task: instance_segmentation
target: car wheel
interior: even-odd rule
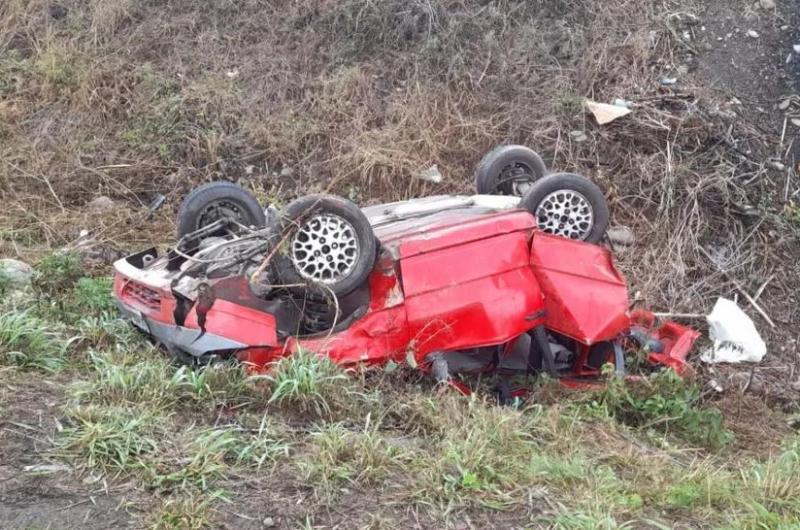
[[[598,244],[604,236],[609,224],[609,210],[607,202],[599,187],[583,176],[565,173],[547,175],[536,182],[525,195],[522,200],[522,205],[534,215],[539,229],[547,233]]]
[[[261,229],[267,225],[264,210],[253,195],[240,186],[231,182],[220,181],[208,183],[195,189],[187,196],[179,207],[177,219],[177,236],[181,238],[220,219],[229,218],[243,225]],[[208,234],[211,235],[224,235],[224,229],[221,234]]]
[[[507,145],[498,147],[486,154],[477,167],[475,176],[477,193],[481,194],[506,195],[522,197],[535,181],[541,178],[547,173],[547,169],[541,157],[534,151],[524,146],[518,145]]]
[[[356,205],[345,199],[329,195],[317,194],[303,197],[294,201],[287,206],[281,226],[282,251],[275,256],[277,273],[282,284],[295,285],[317,284],[331,290],[337,296],[346,295],[362,285],[367,279],[374,265],[377,247],[377,242],[368,219]]]

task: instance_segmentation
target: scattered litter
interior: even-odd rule
[[[800,54],[800,44],[797,44],[793,45],[793,50],[796,54]]]
[[[754,30],[748,30],[747,33],[748,36],[752,38],[759,38],[759,33]]]
[[[434,165],[425,170],[421,172],[418,176],[421,180],[423,180],[434,183],[441,183],[443,179],[442,175],[438,168],[438,166],[434,164]]]
[[[762,9],[766,10],[775,9],[776,5],[775,0],[759,0],[759,4]]]
[[[667,86],[671,85],[675,85],[677,82],[677,78],[673,77],[665,77],[660,80],[661,84]]]
[[[227,72],[226,71],[226,76],[231,79],[236,77],[240,74],[239,73],[238,69],[234,69]]]
[[[620,98],[616,98],[612,103],[613,105],[628,108],[632,108],[634,102]]]
[[[271,517],[267,517],[263,519],[262,523],[263,527],[267,528],[271,528],[275,526],[275,522],[273,518]]]
[[[793,118],[789,121],[796,127],[800,127],[800,118]]]
[[[287,166],[282,168],[279,174],[280,176],[285,178],[292,177],[295,173],[294,169],[290,167]]]
[[[609,123],[630,113],[631,109],[626,106],[601,103],[586,99],[585,102],[585,106],[593,115],[599,125],[603,125]]]
[[[166,200],[166,196],[162,194],[157,194],[153,199],[148,206],[148,209],[151,213],[156,211],[162,207]]]
[[[708,384],[715,392],[719,393],[723,392],[724,388],[714,379],[709,379]]]
[[[782,171],[786,169],[786,166],[782,163],[778,161],[769,161],[768,163],[769,167],[779,171]]]
[[[712,311],[707,317],[709,328],[709,336],[713,343],[712,349],[705,352],[701,355],[701,360],[708,363],[721,363],[760,362],[766,353],[766,345],[756,329],[753,322],[734,301],[719,297]]]
[[[69,471],[70,467],[66,465],[57,463],[55,464],[41,464],[25,466],[23,469],[24,472],[37,473],[51,473]]]
[[[570,138],[574,141],[577,142],[582,142],[588,140],[588,137],[583,131],[579,130],[574,130],[569,133]]]

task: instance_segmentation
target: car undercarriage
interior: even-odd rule
[[[594,184],[575,174],[537,175],[535,159],[526,167],[524,157],[499,168],[497,192],[465,196],[437,196],[360,208],[345,199],[329,195],[307,195],[281,209],[263,208],[248,192],[232,183],[211,183],[190,193],[179,211],[177,244],[161,257],[151,248],[116,262],[114,293],[123,315],[182,361],[196,363],[233,357],[255,371],[268,370],[278,359],[306,349],[348,368],[366,364],[406,363],[466,393],[461,377],[474,372],[500,375],[544,373],[571,386],[593,384],[609,364],[618,375],[626,375],[627,358],[643,358],[648,370],[672,369],[681,374],[688,372],[687,356],[698,333],[675,322],[657,323],[651,312],[630,307],[626,282],[614,266],[610,249],[602,243],[608,223],[608,206]],[[529,184],[504,187],[501,176],[529,177]],[[486,184],[486,171],[479,170],[478,191]],[[504,189],[525,193],[521,196],[499,193]],[[501,161],[508,162],[508,151],[499,150]],[[484,164],[500,167],[490,156]]]

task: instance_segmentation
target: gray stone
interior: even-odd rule
[[[582,142],[588,140],[588,136],[583,131],[579,130],[574,130],[569,133],[570,136],[573,141],[578,142]]]
[[[97,212],[106,212],[113,211],[116,207],[116,203],[110,198],[106,196],[99,196],[88,203],[87,206],[90,210]]]
[[[265,517],[262,522],[262,526],[266,528],[271,528],[275,526],[276,524],[273,518],[271,517]]]
[[[752,374],[752,378],[750,372],[736,372],[728,376],[728,385],[731,389],[741,393],[745,392],[756,394],[763,394],[765,390],[766,386],[763,378],[756,373]]]
[[[29,285],[32,279],[34,272],[33,268],[25,262],[9,258],[0,259],[0,270],[4,276],[8,278],[12,287],[16,289],[20,289]]]

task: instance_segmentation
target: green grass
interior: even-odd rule
[[[732,440],[732,434],[725,428],[723,415],[711,406],[699,407],[700,390],[696,383],[678,376],[669,369],[651,376],[638,384],[629,384],[613,376],[608,379],[606,387],[601,393],[602,404],[609,415],[626,424],[678,437],[690,443],[717,449],[723,447]]]
[[[37,275],[48,270],[47,281],[5,303],[0,319],[0,356],[4,369],[58,371],[72,380],[52,452],[81,471],[129,483],[153,499],[153,505],[140,521],[150,528],[212,528],[250,481],[266,481],[266,487],[284,486],[310,489],[308,513],[339,498],[368,491],[409,507],[438,526],[452,525],[466,512],[528,514],[523,525],[557,528],[611,528],[670,527],[672,520],[703,521],[714,528],[793,529],[800,518],[800,442],[790,436],[779,454],[753,458],[731,454],[721,412],[701,400],[697,385],[665,373],[631,384],[610,377],[602,392],[573,392],[556,403],[504,408],[489,400],[434,393],[426,385],[406,384],[396,372],[377,379],[347,374],[328,359],[305,351],[278,361],[267,375],[250,376],[240,364],[220,363],[198,368],[176,367],[163,352],[143,341],[130,325],[115,317],[109,279],[76,275],[70,256],[47,257],[37,268]],[[42,304],[31,297],[51,293],[60,301]],[[382,512],[369,521],[382,524],[392,519]]]
[[[405,470],[404,463],[408,456],[399,448],[389,444],[376,425],[370,424],[369,417],[365,426],[357,430],[348,429],[341,423],[327,424],[310,433],[310,446],[307,453],[297,459],[298,466],[304,477],[310,484],[314,484],[317,493],[326,496],[333,495],[337,488],[345,485],[362,486],[374,483],[387,477],[393,471]]]
[[[32,286],[37,294],[51,303],[61,306],[62,301],[60,297],[71,290],[84,276],[79,257],[75,252],[57,252],[49,255],[36,265]]]
[[[154,530],[198,530],[212,526],[210,520],[212,507],[218,499],[215,495],[190,493],[164,499],[144,520],[145,527]]]
[[[56,372],[64,368],[67,362],[66,355],[72,341],[65,339],[61,330],[57,331],[58,327],[36,316],[30,308],[19,308],[7,305],[0,314],[0,362],[26,369],[36,369],[48,372]]]
[[[272,385],[269,402],[297,407],[305,411],[312,411],[319,415],[329,415],[336,403],[354,393],[351,379],[327,357],[320,356],[306,350],[302,350],[295,354],[281,359],[275,364],[271,373],[265,377]]]
[[[64,457],[82,462],[88,467],[114,473],[141,469],[144,456],[152,454],[158,450],[157,428],[159,419],[150,412],[139,407],[124,408],[90,405],[68,409],[67,414],[73,425],[65,429],[61,437],[59,452]]]

